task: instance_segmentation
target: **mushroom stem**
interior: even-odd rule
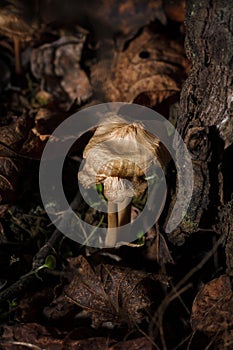
[[[16,36],[13,37],[14,47],[15,63],[15,70],[16,74],[20,74],[22,73],[21,56],[20,43],[20,39]]]
[[[117,240],[117,228],[118,224],[117,211],[117,204],[113,202],[109,201],[108,202],[108,229],[106,235],[105,241],[105,245],[106,247],[110,247],[114,246]]]
[[[108,201],[108,228],[105,241],[105,246],[108,247],[113,247],[121,238],[122,237],[118,237],[117,227],[125,225],[131,222],[131,201],[129,204],[129,198],[127,198],[122,202],[117,204],[110,201]],[[123,236],[122,240],[124,240]]]
[[[129,203],[129,198],[127,197],[124,201],[118,204],[118,226],[122,226],[127,224],[131,222],[131,199],[129,204],[128,201]],[[127,204],[128,202],[128,206]]]

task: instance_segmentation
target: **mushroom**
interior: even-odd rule
[[[98,125],[94,134],[85,148],[83,155],[85,159],[85,164],[82,170],[78,174],[78,179],[84,188],[89,188],[94,185],[102,183],[104,188],[104,195],[108,203],[108,228],[105,241],[107,247],[115,245],[119,239],[117,235],[117,228],[131,222],[131,201],[133,196],[137,196],[143,193],[147,187],[147,182],[145,178],[146,172],[157,159],[164,165],[168,159],[165,148],[155,136],[147,132],[143,124],[139,122],[128,123],[122,118],[118,116],[111,116],[109,119]]]

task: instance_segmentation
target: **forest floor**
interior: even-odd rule
[[[183,1],[177,1],[177,7],[159,7],[160,2],[148,1],[149,11],[143,0],[140,10],[143,15],[139,16],[131,0],[127,0],[124,7],[121,2],[112,9],[103,0],[101,11],[97,10],[86,23],[77,24],[57,23],[42,26],[36,35],[21,43],[21,71],[15,72],[15,60],[12,37],[4,34],[0,37],[0,201],[0,349],[5,350],[47,349],[120,350],[232,349],[232,313],[233,301],[230,277],[225,272],[229,265],[231,241],[227,240],[219,225],[199,227],[180,244],[169,240],[164,231],[164,226],[174,194],[176,181],[172,164],[167,170],[168,196],[164,210],[158,223],[144,236],[135,241],[133,245],[123,245],[118,248],[93,248],[78,243],[61,234],[51,222],[51,216],[56,220],[63,220],[64,213],[54,212],[52,201],[49,218],[40,197],[39,178],[40,161],[45,144],[56,127],[70,116],[88,107],[107,102],[125,102],[134,103],[151,108],[161,114],[176,127],[175,111],[179,106],[180,93],[191,66],[185,54],[184,45],[185,35]],[[67,155],[64,165],[63,184],[67,200],[71,203],[78,192],[78,172],[84,149],[93,134],[93,129],[78,140]],[[74,211],[87,222],[95,226],[107,228],[107,214],[91,208],[83,201],[74,204]],[[132,215],[139,215],[145,204],[145,195],[133,200]],[[227,216],[233,218],[231,201],[222,212],[219,222]],[[53,154],[50,162],[57,160],[58,154]]]

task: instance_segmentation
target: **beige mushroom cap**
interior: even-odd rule
[[[86,147],[83,155],[86,160],[85,165],[78,175],[78,179],[85,188],[88,188],[95,184],[104,183],[104,194],[107,199],[116,202],[122,202],[127,197],[137,196],[145,190],[147,186],[146,180],[143,177],[151,166],[155,163],[159,153],[160,142],[157,138],[145,130],[143,124],[139,122],[127,123],[124,119],[117,116],[113,116],[103,123],[98,126],[93,136]]]

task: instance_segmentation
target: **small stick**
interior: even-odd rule
[[[15,63],[15,70],[16,74],[21,74],[22,72],[21,55],[20,43],[20,39],[16,36],[13,37],[14,47]]]

